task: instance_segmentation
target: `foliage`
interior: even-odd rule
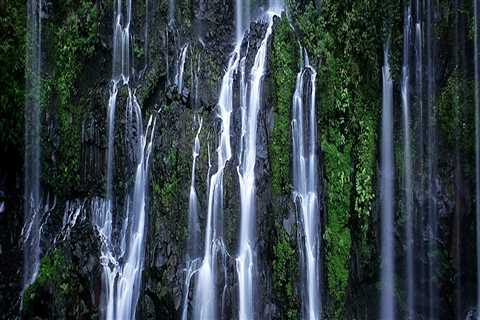
[[[473,121],[467,121],[474,118],[474,99],[473,95],[474,91],[473,87],[474,83],[470,80],[463,80],[459,73],[455,70],[448,78],[445,84],[440,91],[438,105],[438,123],[442,139],[448,148],[459,147],[461,152],[473,156],[474,152],[474,134],[475,130]]]
[[[172,211],[175,204],[180,185],[180,179],[178,169],[178,152],[176,149],[172,149],[168,155],[167,160],[168,166],[173,169],[168,177],[164,182],[162,189],[156,184],[154,187],[154,193],[158,194],[162,205],[166,211]]]
[[[348,151],[344,152],[339,151],[334,143],[323,142],[322,147],[324,154],[326,181],[326,206],[328,214],[324,233],[326,258],[326,268],[328,280],[328,290],[334,304],[333,309],[331,312],[335,317],[342,317],[343,313],[342,309],[348,283],[349,273],[349,258],[351,243],[351,238],[350,231],[348,227],[351,174],[350,156]]]
[[[32,304],[46,298],[43,292],[49,288],[53,288],[55,293],[55,298],[60,300],[67,296],[71,295],[73,291],[77,290],[77,285],[72,277],[72,270],[71,266],[67,261],[62,251],[58,249],[42,258],[40,263],[39,272],[35,282],[27,288],[23,295],[23,308],[28,319],[29,312],[34,312],[35,306]]]
[[[187,230],[186,215],[179,215],[178,212],[187,212],[188,208],[188,194],[184,188],[187,185],[190,178],[190,161],[189,145],[184,148],[175,139],[164,145],[159,146],[165,153],[154,153],[154,155],[151,178],[152,194],[152,210],[158,216],[155,219],[155,232],[160,232],[165,226],[158,225],[166,222],[179,226],[170,231],[173,237],[178,240],[185,239]],[[178,116],[178,110],[173,106],[163,109],[166,122],[171,121]],[[167,128],[161,131],[163,135],[173,134]]]
[[[273,274],[272,276],[274,289],[280,302],[281,307],[283,312],[281,318],[288,320],[298,319],[299,315],[298,307],[299,303],[298,298],[295,292],[295,284],[297,279],[296,275],[298,274],[298,257],[296,249],[290,242],[288,235],[281,226],[277,226],[277,230],[279,230],[278,240],[274,247]]]
[[[290,114],[295,85],[296,75],[299,48],[296,44],[295,36],[285,15],[277,25],[273,34],[271,60],[272,75],[274,86],[273,94],[274,103],[275,125],[272,131],[270,147],[270,152],[272,171],[272,187],[274,194],[288,194],[290,191],[290,183],[291,179],[289,170],[291,149],[290,118]]]
[[[324,154],[323,161],[326,187],[325,200],[326,217],[324,232],[329,303],[327,311],[332,318],[342,318],[346,316],[347,288],[352,274],[350,268],[350,255],[360,255],[360,262],[372,252],[372,241],[367,238],[371,213],[373,209],[375,179],[376,137],[379,104],[379,65],[383,58],[378,54],[383,46],[381,34],[385,34],[386,26],[376,1],[337,2],[328,0],[322,2],[320,6],[310,1],[291,1],[289,5],[292,13],[294,24],[300,35],[301,40],[312,57],[319,58],[319,91],[317,104],[320,110],[319,127],[322,150]],[[360,252],[351,252],[353,238],[361,242],[354,247],[360,248]]]
[[[25,79],[25,57],[23,53],[25,49],[26,16],[26,6],[25,2],[19,1],[11,1],[9,2],[0,2],[0,32],[1,36],[0,55],[0,88],[0,132],[0,154],[12,156],[11,154],[20,153],[21,149],[19,147],[22,143],[24,118],[23,120],[24,101]]]
[[[50,53],[54,59],[54,66],[52,72],[44,79],[42,96],[44,105],[48,108],[56,108],[59,142],[58,147],[54,147],[57,159],[50,169],[54,171],[46,176],[47,183],[52,187],[56,194],[62,194],[71,188],[76,187],[80,184],[81,129],[88,98],[77,99],[78,85],[76,81],[83,69],[83,62],[92,56],[98,41],[98,29],[99,23],[97,7],[90,2],[84,1],[79,4],[73,5],[68,11],[60,12],[56,18],[49,22],[47,29],[47,36],[52,37],[53,43]],[[51,146],[56,141],[48,141]]]
[[[272,174],[272,191],[277,200],[290,197],[291,185],[290,165],[291,161],[291,126],[290,121],[292,104],[298,66],[300,49],[294,33],[286,16],[284,16],[275,23],[275,29],[272,36],[270,67],[272,71],[274,124],[269,145],[269,152]],[[284,203],[274,202],[274,213],[278,220],[275,228],[277,236],[273,249],[274,256],[273,265],[273,284],[274,294],[281,309],[280,313],[282,319],[299,319],[299,298],[295,289],[297,280],[298,264],[298,252],[288,235],[281,225],[281,221],[288,210]]]

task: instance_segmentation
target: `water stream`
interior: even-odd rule
[[[320,269],[321,262],[320,257],[320,246],[321,242],[318,188],[317,134],[316,121],[316,71],[309,64],[308,56],[305,52],[305,62],[301,71],[297,75],[296,86],[293,99],[292,122],[293,156],[293,182],[294,188],[293,197],[296,204],[303,236],[299,238],[299,246],[301,250],[301,259],[303,287],[302,300],[304,319],[315,320],[321,319],[322,309],[320,290],[322,281]],[[309,98],[304,102],[304,96]]]
[[[26,72],[25,126],[25,160],[24,164],[25,168],[24,211],[24,225],[22,233],[24,256],[23,285],[22,291],[35,281],[39,268],[41,250],[40,246],[41,238],[40,226],[44,217],[45,213],[42,207],[40,180],[41,169],[40,162],[41,111],[41,107],[40,103],[41,95],[42,49],[42,0],[29,0],[27,3],[28,14],[27,18],[28,40],[26,63],[27,67]]]
[[[263,95],[263,81],[267,64],[268,41],[272,33],[274,12],[268,12],[268,26],[264,37],[256,54],[254,62],[250,72],[248,85],[246,91],[248,94],[247,104],[241,106],[242,125],[240,141],[240,160],[237,169],[240,187],[241,215],[239,249],[236,261],[239,289],[239,319],[254,319],[254,275],[256,271],[255,252],[255,244],[256,240],[255,231],[255,225],[256,211],[255,198],[256,194],[255,187],[255,169],[257,145],[257,137],[258,115],[261,107]]]
[[[175,84],[177,87],[179,93],[182,93],[183,87],[184,70],[185,66],[186,57],[188,49],[188,44],[187,42],[181,49],[179,58],[177,62],[177,68],[175,76]]]
[[[196,190],[196,167],[197,159],[200,154],[200,138],[199,136],[202,128],[203,122],[201,118],[197,121],[195,121],[196,117],[195,116],[194,123],[198,122],[198,130],[195,137],[192,155],[192,169],[191,176],[192,174],[189,196],[188,225],[186,268],[185,270],[186,274],[184,286],[184,293],[182,311],[182,320],[188,320],[188,304],[189,306],[188,296],[190,289],[191,280],[195,272],[197,271],[199,262],[201,257],[200,236],[199,212],[200,206]]]
[[[383,75],[383,101],[382,114],[381,137],[381,209],[381,282],[380,320],[395,320],[394,292],[395,286],[394,243],[394,172],[393,149],[393,84],[390,71],[389,58],[389,49],[387,44],[384,50],[384,65],[382,69]]]
[[[197,286],[195,290],[193,319],[199,319],[208,320],[217,318],[218,310],[216,288],[216,274],[217,274],[215,261],[219,252],[224,253],[223,236],[221,231],[222,227],[217,224],[222,221],[223,211],[223,178],[225,166],[232,156],[232,151],[230,137],[230,130],[234,88],[233,86],[234,76],[237,71],[240,57],[240,48],[238,45],[235,50],[231,55],[225,75],[223,76],[219,99],[217,105],[217,116],[221,123],[221,129],[218,147],[217,148],[217,171],[211,175],[208,185],[207,206],[207,218],[205,232],[205,238],[204,253],[201,265],[198,271],[198,277]]]
[[[151,152],[155,127],[155,120],[151,116],[145,129],[142,117],[142,112],[134,91],[130,86],[131,62],[130,26],[132,17],[132,0],[123,1],[117,0],[115,8],[115,21],[113,43],[112,87],[108,104],[108,119],[107,172],[106,200],[98,199],[92,202],[93,222],[102,240],[100,260],[103,268],[102,277],[103,278],[101,311],[103,319],[134,319],[141,285],[141,275],[143,269],[147,218],[145,210],[147,184],[148,180],[148,165]],[[123,212],[114,206],[115,200],[113,189],[114,178],[113,174],[114,168],[115,112],[118,92],[120,86],[126,86],[128,93],[126,101],[126,140],[132,145],[131,156],[134,163],[133,182],[127,189],[125,205]],[[114,239],[114,218],[118,219],[122,218],[121,228],[118,239]]]

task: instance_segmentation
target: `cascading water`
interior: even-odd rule
[[[321,283],[320,260],[320,219],[317,176],[318,178],[316,118],[315,100],[316,96],[316,72],[309,64],[306,52],[304,66],[297,76],[296,87],[293,99],[292,122],[293,156],[293,182],[294,188],[293,197],[296,204],[303,233],[298,244],[301,249],[301,261],[303,277],[303,286],[302,299],[304,319],[315,320],[321,319],[322,309],[320,290]],[[307,104],[303,100],[306,90],[310,90]],[[308,77],[308,82],[305,86],[305,77]]]
[[[175,85],[176,85],[179,92],[181,93],[183,88],[183,84],[184,70],[187,52],[188,50],[188,43],[183,46],[181,50],[180,55],[178,62],[177,67],[175,78]]]
[[[168,15],[169,23],[174,23],[175,21],[176,2],[176,0],[169,0],[168,5]]]
[[[415,281],[414,258],[414,231],[413,208],[412,165],[411,147],[410,126],[410,74],[409,65],[411,29],[411,10],[408,6],[405,11],[404,22],[404,36],[403,59],[401,91],[402,110],[403,118],[403,154],[404,194],[403,193],[405,216],[406,262],[406,269],[407,313],[409,319],[414,319],[415,311]]]
[[[25,178],[24,199],[25,203],[24,208],[24,227],[22,231],[24,256],[23,285],[23,291],[35,281],[39,268],[41,249],[40,251],[41,232],[39,232],[44,213],[41,202],[40,177],[40,155],[41,107],[40,103],[41,87],[42,58],[41,54],[42,48],[42,0],[30,0],[26,3],[28,7],[27,28],[28,41],[26,61],[26,81],[25,126]]]
[[[257,141],[257,121],[262,99],[263,80],[266,69],[267,59],[268,41],[272,32],[274,12],[268,12],[268,26],[265,35],[257,52],[255,58],[251,71],[247,89],[248,95],[248,104],[242,107],[242,133],[240,141],[241,147],[240,161],[237,170],[239,178],[241,207],[241,217],[239,251],[236,260],[236,264],[239,286],[239,319],[254,319],[254,287],[253,280],[255,269],[255,254],[254,250],[255,244],[255,212],[256,208],[255,203],[255,169]]]
[[[203,260],[198,271],[198,279],[194,299],[194,308],[193,319],[199,319],[208,320],[217,318],[216,287],[215,282],[216,280],[215,259],[219,250],[223,249],[223,235],[219,232],[221,228],[217,224],[223,215],[223,176],[225,167],[232,155],[230,137],[230,127],[232,111],[233,95],[233,85],[234,75],[237,71],[240,57],[240,46],[237,46],[229,60],[227,70],[223,78],[221,87],[219,100],[217,106],[217,115],[221,122],[221,130],[219,142],[217,149],[217,170],[210,178],[208,185],[208,199],[207,218],[205,232],[205,243]]]
[[[103,267],[102,314],[105,319],[134,319],[140,289],[144,258],[146,216],[145,207],[149,157],[151,152],[155,127],[155,121],[151,116],[144,132],[141,108],[134,93],[129,84],[130,74],[130,29],[132,6],[131,0],[125,2],[117,0],[115,10],[115,20],[113,44],[113,64],[112,85],[108,107],[107,185],[107,200],[98,199],[93,201],[92,208],[94,224],[102,239],[101,256],[101,263]],[[135,162],[133,185],[129,187],[121,232],[118,241],[113,240],[113,213],[114,209],[113,180],[113,173],[114,123],[116,103],[119,85],[125,85],[128,90],[128,94],[126,110],[126,139],[133,144],[133,158]],[[125,17],[122,10],[126,10]]]
[[[425,160],[424,107],[424,89],[423,80],[424,76],[423,63],[423,36],[422,7],[423,2],[419,0],[415,0],[415,7],[416,16],[415,21],[415,82],[416,122],[416,141],[415,145],[416,153],[415,159],[416,165],[416,171],[420,173],[416,183],[418,189],[421,195],[425,188],[426,181],[424,173],[425,169]],[[415,244],[416,251],[418,256],[422,256],[422,258],[426,256],[426,247],[423,240],[425,236],[424,232],[425,220],[423,213],[426,210],[424,201],[419,201],[416,211],[415,220],[415,225],[418,231],[414,234],[418,240]],[[426,291],[425,281],[426,277],[426,265],[420,261],[417,274],[418,283],[415,283],[415,287],[422,293]],[[417,305],[422,306],[426,305],[426,295],[422,294],[417,297]]]
[[[188,316],[188,297],[191,279],[198,267],[198,263],[201,255],[200,241],[199,209],[199,203],[195,185],[196,181],[195,177],[196,171],[196,161],[200,154],[200,140],[199,136],[202,128],[203,121],[201,118],[198,122],[198,130],[195,137],[192,155],[192,174],[189,198],[188,225],[187,253],[186,262],[186,276],[184,286],[184,292],[182,312],[182,320],[187,320]]]
[[[195,186],[196,180],[195,178],[196,164],[197,159],[200,155],[200,138],[199,136],[202,129],[203,120],[200,118],[198,121],[198,130],[195,138],[193,152],[192,174],[190,190],[189,199],[189,237],[188,254],[190,255],[190,259],[192,260],[200,256],[200,251],[199,244],[200,240],[199,211],[199,204]]]
[[[391,320],[395,319],[394,293],[394,275],[395,271],[394,260],[394,203],[394,184],[393,141],[393,83],[391,78],[389,62],[389,51],[388,44],[384,50],[384,65],[382,69],[383,75],[383,97],[382,120],[381,145],[381,288],[380,319],[385,320]]]
[[[134,319],[136,310],[141,282],[141,273],[143,269],[146,217],[145,206],[148,169],[148,163],[151,152],[155,127],[155,121],[150,118],[145,134],[141,133],[137,138],[135,154],[137,160],[135,173],[134,184],[127,196],[127,205],[122,229],[120,235],[120,248],[117,248],[116,242],[112,239],[113,223],[111,205],[110,201],[101,199],[93,202],[92,208],[94,224],[100,235],[102,241],[101,256],[100,260],[103,267],[103,286],[102,311],[105,319]],[[141,111],[135,97],[131,95],[127,106],[135,119],[133,125],[143,133],[143,124],[141,118]]]
[[[236,24],[236,41],[238,44],[241,40],[243,36],[244,24],[243,26],[244,21],[243,12],[243,1],[241,0],[236,0],[235,4],[236,4],[235,12],[236,14],[235,20]]]
[[[65,208],[63,220],[62,224],[62,228],[59,234],[55,239],[54,244],[60,240],[65,241],[70,235],[71,230],[74,228],[78,220],[82,221],[86,218],[83,214],[85,205],[85,201],[79,200],[75,200],[71,201],[67,201]]]
[[[285,0],[269,0],[269,10],[279,13],[285,8],[284,1]]]
[[[146,231],[145,229],[147,216],[145,210],[147,181],[148,177],[149,160],[152,148],[155,129],[155,121],[151,116],[143,134],[143,126],[142,115],[140,107],[135,96],[132,93],[128,106],[132,118],[129,119],[131,122],[135,132],[141,132],[135,142],[135,151],[136,166],[134,184],[128,195],[124,224],[122,235],[122,243],[125,243],[125,253],[122,266],[117,283],[117,317],[121,319],[134,319],[141,283],[141,274],[143,270]]]
[[[241,43],[245,30],[248,29],[248,25],[250,22],[250,1],[236,0],[235,3],[235,35],[236,43]]]

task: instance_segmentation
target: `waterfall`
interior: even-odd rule
[[[241,211],[240,239],[239,252],[236,261],[236,267],[238,276],[239,288],[239,319],[254,319],[254,287],[253,278],[255,270],[255,254],[254,249],[256,240],[255,233],[255,219],[256,215],[255,196],[255,170],[257,139],[257,124],[258,114],[261,106],[263,93],[263,80],[266,69],[267,59],[268,41],[272,32],[273,24],[273,17],[274,13],[270,12],[268,16],[269,21],[267,30],[255,57],[254,63],[250,72],[250,76],[247,89],[248,95],[248,101],[247,105],[242,105],[242,125],[240,142],[241,146],[240,160],[237,170],[239,178],[240,189]]]
[[[168,15],[169,23],[175,23],[175,18],[176,4],[176,0],[169,0],[168,5]]]
[[[177,64],[175,79],[175,85],[176,85],[179,92],[180,93],[182,93],[183,87],[183,80],[185,63],[186,59],[186,55],[188,50],[188,43],[182,47],[179,58]]]
[[[108,104],[108,120],[107,173],[106,200],[98,199],[92,202],[93,222],[102,240],[101,257],[103,285],[102,290],[102,316],[106,319],[134,319],[141,285],[141,276],[144,260],[146,215],[145,208],[148,173],[148,164],[151,152],[155,127],[155,121],[151,116],[144,132],[141,109],[134,92],[129,86],[131,53],[130,40],[130,29],[132,6],[131,0],[127,0],[124,8],[121,0],[117,0],[113,41],[112,87]],[[118,241],[113,240],[113,215],[114,211],[113,178],[114,159],[113,155],[114,143],[114,123],[116,103],[119,85],[125,85],[128,90],[126,109],[126,140],[132,143],[133,147],[132,156],[135,162],[133,185],[128,188],[122,226]],[[122,13],[125,8],[126,16]]]
[[[235,35],[236,43],[241,43],[245,30],[248,29],[250,21],[250,1],[236,0],[235,3]]]
[[[190,255],[190,259],[194,259],[200,256],[200,250],[199,245],[200,237],[199,239],[200,229],[198,217],[199,213],[199,206],[195,183],[196,183],[195,175],[196,167],[196,161],[200,154],[200,140],[199,136],[202,129],[203,120],[200,118],[198,121],[198,130],[196,134],[194,142],[194,146],[192,154],[193,161],[192,162],[192,174],[190,190],[189,197],[189,220],[188,218],[189,235],[188,254]]]
[[[28,12],[27,23],[27,38],[26,75],[25,124],[25,160],[24,164],[25,168],[24,195],[24,226],[22,232],[24,256],[23,285],[23,291],[35,281],[37,275],[39,270],[40,258],[41,225],[44,218],[44,211],[42,211],[40,181],[40,147],[41,125],[41,99],[42,45],[42,23],[41,19],[42,11],[42,0],[28,0],[27,5]]]
[[[476,230],[477,262],[477,320],[480,320],[480,59],[479,52],[480,46],[480,24],[479,20],[480,16],[480,5],[478,1],[474,0],[474,57],[475,67],[474,71],[475,79],[475,161],[476,183],[475,199],[476,219]]]
[[[235,9],[236,37],[236,43],[240,43],[243,37],[243,32],[244,28],[243,21],[243,1],[241,0],[236,0],[235,5]]]
[[[200,117],[198,121],[198,129],[194,141],[194,145],[192,153],[192,174],[189,198],[188,223],[187,256],[186,259],[186,276],[184,286],[184,293],[182,311],[182,320],[187,320],[188,314],[188,297],[191,279],[193,275],[196,271],[198,262],[200,257],[200,236],[199,213],[199,204],[195,185],[196,181],[195,177],[196,171],[196,161],[200,154],[200,140],[199,136],[202,128],[203,121]]]
[[[113,232],[112,206],[110,200],[104,201],[98,200],[92,205],[94,224],[102,240],[101,255],[100,259],[103,269],[102,311],[105,319],[134,319],[141,283],[141,275],[144,260],[146,216],[145,207],[148,172],[148,163],[151,152],[155,127],[155,121],[150,117],[145,133],[143,133],[143,124],[141,120],[141,111],[135,97],[132,93],[128,100],[127,112],[131,113],[131,118],[135,118],[133,125],[142,133],[137,137],[135,155],[137,160],[134,178],[134,185],[128,192],[123,224],[120,234],[119,247],[112,237]]]
[[[296,87],[293,99],[292,122],[293,156],[293,183],[294,187],[293,196],[298,211],[301,228],[303,232],[302,237],[299,237],[299,248],[301,248],[301,262],[303,277],[303,286],[302,299],[304,319],[315,320],[321,319],[322,307],[320,291],[321,277],[320,267],[321,263],[320,258],[320,217],[318,191],[318,178],[316,116],[315,100],[316,88],[316,71],[309,65],[308,57],[305,51],[305,65],[297,75]],[[305,93],[309,93],[309,99],[305,104],[303,98]],[[305,86],[304,77],[308,77],[309,82]]]
[[[54,246],[59,240],[65,241],[70,235],[71,231],[76,225],[78,220],[83,221],[85,217],[83,213],[85,206],[85,201],[80,200],[70,200],[66,202],[62,224],[62,227],[59,234],[55,237],[54,242]]]
[[[381,286],[380,319],[389,320],[395,319],[394,292],[394,274],[395,270],[394,261],[394,193],[394,189],[393,136],[393,83],[391,78],[389,62],[389,49],[387,44],[384,50],[384,65],[382,69],[383,75],[383,97],[382,120],[381,143]]]
[[[216,279],[215,259],[220,250],[224,250],[222,229],[217,223],[222,221],[223,213],[223,176],[225,167],[227,163],[231,158],[232,154],[230,138],[230,131],[233,97],[233,84],[234,76],[237,71],[240,57],[240,47],[238,44],[229,60],[227,69],[222,81],[219,99],[217,105],[217,116],[221,122],[221,129],[219,143],[217,150],[217,170],[210,178],[208,185],[208,200],[207,217],[205,233],[205,243],[204,254],[201,265],[198,271],[198,280],[194,298],[194,319],[199,319],[208,320],[217,318],[216,291],[216,287],[215,283]]]
[[[414,319],[415,311],[415,289],[414,250],[414,232],[413,209],[412,164],[410,128],[410,89],[409,52],[410,45],[411,23],[411,10],[408,6],[405,11],[404,22],[403,66],[402,69],[401,94],[403,121],[403,140],[404,146],[403,154],[404,194],[403,193],[405,215],[406,263],[406,275],[407,309],[408,319]]]
[[[285,7],[284,0],[269,0],[269,9],[278,13],[280,13]]]

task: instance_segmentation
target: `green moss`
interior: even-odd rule
[[[56,250],[42,258],[40,263],[39,272],[35,282],[26,289],[23,295],[23,307],[28,318],[29,312],[33,312],[35,311],[30,309],[33,304],[45,299],[44,294],[45,290],[49,291],[48,288],[52,288],[56,299],[61,300],[72,294],[72,291],[79,288],[71,276],[71,268],[61,250],[56,249]]]
[[[65,258],[62,253],[58,249],[51,254],[44,257],[41,261],[39,273],[37,280],[37,284],[41,286],[45,284],[50,281],[56,283],[60,283],[64,274],[67,269]]]
[[[351,242],[351,238],[350,231],[348,227],[351,177],[351,172],[350,155],[347,147],[343,152],[335,144],[324,141],[322,145],[324,156],[326,183],[326,196],[327,220],[324,234],[326,258],[326,267],[328,282],[328,290],[333,302],[333,306],[330,306],[332,315],[337,318],[341,318],[344,314],[343,310],[349,275],[349,265]],[[343,137],[337,135],[337,141],[341,141]]]
[[[366,233],[374,199],[374,184],[373,180],[375,176],[375,167],[376,159],[375,155],[376,131],[376,124],[372,115],[366,115],[360,124],[362,128],[359,136],[356,150],[358,161],[356,165],[356,173],[355,190],[356,194],[355,203],[355,210],[362,221],[362,232]]]
[[[375,199],[375,181],[376,159],[376,145],[377,135],[376,124],[377,124],[375,115],[371,113],[363,114],[362,121],[359,122],[360,128],[360,132],[358,138],[355,143],[355,148],[353,148],[356,160],[354,170],[355,187],[354,192],[354,210],[356,221],[356,239],[359,243],[355,247],[358,251],[356,253],[360,260],[364,270],[371,268],[372,261],[375,261],[374,242],[369,236],[370,229],[371,215]]]
[[[21,148],[18,148],[23,136],[24,116],[23,118],[24,102],[25,78],[25,51],[26,13],[26,2],[22,1],[4,3],[0,4],[2,12],[0,15],[0,32],[1,36],[0,53],[0,88],[0,132],[0,154],[9,155],[9,160],[14,155],[20,157]]]
[[[458,132],[460,117],[460,86],[458,73],[454,72],[448,79],[446,84],[440,93],[438,113],[439,113],[439,128],[446,144],[450,147],[454,147],[458,138]]]
[[[158,153],[153,162],[161,165],[154,169],[152,176],[152,188],[153,210],[163,218],[155,219],[158,223],[168,223],[177,224],[177,228],[172,229],[173,233],[172,236],[179,241],[185,239],[187,226],[186,220],[186,215],[179,215],[178,212],[187,212],[188,208],[188,202],[183,201],[183,199],[188,199],[188,194],[184,189],[190,178],[189,157],[185,156],[184,151],[174,142],[170,147],[166,149],[166,156],[162,158],[162,153]],[[163,228],[159,225],[155,225],[156,230]],[[156,168],[158,174],[154,174]]]
[[[452,72],[443,88],[441,87],[438,104],[438,124],[442,139],[448,148],[452,148],[458,146],[462,152],[472,155],[474,154],[474,132],[475,130],[473,121],[466,121],[474,118],[474,102],[473,89],[474,85],[473,81],[469,80],[462,81],[459,72]]]
[[[296,75],[299,68],[299,49],[298,42],[287,18],[283,16],[276,25],[273,33],[270,60],[270,67],[273,86],[272,91],[273,99],[274,124],[269,145],[269,152],[272,174],[272,190],[274,197],[273,210],[272,214],[276,219],[277,223],[275,227],[277,237],[274,239],[273,254],[273,291],[280,308],[281,319],[298,319],[300,315],[300,303],[296,288],[299,258],[295,245],[280,223],[288,212],[288,207],[283,199],[290,199],[291,185],[290,165],[291,161],[291,123],[290,125],[292,103],[296,80]]]
[[[178,155],[176,150],[171,150],[168,156],[167,162],[169,167],[173,168],[172,174],[163,182],[163,187],[160,188],[158,185],[155,185],[154,192],[159,195],[159,198],[163,207],[168,211],[171,211],[176,202],[177,193],[180,183],[179,173],[177,169],[178,161]]]
[[[299,300],[295,290],[295,284],[297,283],[298,265],[299,260],[295,246],[290,241],[288,236],[281,226],[277,226],[277,230],[279,230],[278,240],[274,247],[273,273],[272,277],[273,281],[274,291],[276,293],[276,297],[279,301],[279,305],[282,310],[281,315],[281,319],[287,319],[291,320],[299,318]]]
[[[346,289],[348,285],[351,236],[349,227],[350,207],[351,177],[350,147],[347,123],[350,109],[352,105],[352,95],[348,88],[348,81],[355,71],[353,67],[349,75],[348,65],[343,56],[335,57],[335,38],[325,30],[326,26],[322,20],[317,10],[311,3],[297,20],[306,46],[311,55],[322,56],[325,61],[319,70],[320,92],[321,99],[319,104],[320,112],[319,127],[321,135],[321,145],[324,156],[323,160],[326,192],[325,199],[326,219],[324,229],[325,259],[328,299],[327,313],[334,318],[341,318],[345,316]],[[328,2],[330,9],[337,8],[337,4]],[[335,14],[331,18],[334,22],[339,17]]]
[[[77,189],[80,182],[80,160],[82,139],[81,134],[84,117],[88,104],[88,98],[77,99],[79,85],[76,81],[83,70],[83,62],[92,56],[99,40],[98,33],[99,20],[97,7],[91,2],[85,1],[71,6],[71,10],[60,13],[57,20],[51,20],[46,30],[53,42],[50,50],[51,58],[54,64],[53,69],[44,80],[43,89],[43,104],[48,108],[56,108],[57,122],[59,142],[58,148],[54,147],[57,159],[46,177],[47,182],[57,195],[62,194],[73,188]],[[48,143],[54,144],[53,140]]]
[[[270,147],[270,152],[272,171],[272,189],[275,194],[288,194],[290,191],[290,185],[291,181],[289,171],[291,148],[291,136],[290,115],[298,65],[298,54],[299,50],[295,36],[285,15],[280,21],[275,30],[273,37],[271,59],[271,65],[274,88],[273,92],[274,104],[275,125],[272,132]]]
[[[384,9],[378,10],[378,2],[365,0],[350,2],[326,0],[318,8],[315,1],[299,2],[290,0],[289,5],[294,24],[299,33],[302,43],[312,57],[319,57],[317,64],[319,84],[317,105],[319,109],[318,125],[323,155],[323,164],[325,183],[325,204],[326,216],[324,230],[325,259],[328,299],[327,312],[328,316],[335,319],[348,317],[348,297],[354,297],[357,293],[352,291],[347,298],[347,290],[352,280],[359,277],[350,269],[352,254],[358,262],[374,255],[374,240],[369,238],[371,217],[375,195],[376,135],[380,103],[379,98],[379,83],[380,65],[384,62],[382,53],[384,38],[377,35],[388,34],[387,29],[398,22],[389,16],[384,20]],[[392,5],[393,1],[387,1],[388,8]],[[399,40],[395,38],[395,45]],[[360,271],[365,276],[364,270]]]

